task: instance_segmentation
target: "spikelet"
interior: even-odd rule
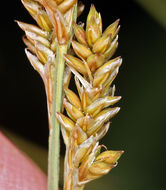
[[[61,124],[63,137],[66,145],[65,170],[64,173],[64,190],[74,190],[83,189],[85,184],[108,173],[113,168],[117,165],[117,162],[124,151],[114,151],[106,150],[102,152],[101,149],[104,145],[99,145],[99,140],[107,133],[110,124],[109,120],[119,112],[120,108],[112,106],[122,98],[119,96],[114,96],[116,86],[110,87],[118,73],[120,67],[122,63],[122,58],[119,57],[111,59],[115,52],[118,46],[118,33],[120,28],[119,23],[119,19],[112,24],[102,33],[102,22],[100,14],[95,9],[94,5],[92,5],[88,16],[85,30],[81,25],[74,24],[74,31],[76,40],[72,40],[72,46],[76,56],[66,54],[65,57],[66,62],[74,76],[78,95],[68,88],[68,84],[64,89],[65,93],[65,97],[63,103],[63,105],[68,115],[66,116],[59,112],[56,114],[57,118]]]
[[[92,4],[89,14],[87,18],[86,29],[84,30],[83,26],[73,23],[73,14],[77,3],[77,17],[81,14],[84,8],[83,4],[77,2],[77,0],[22,0],[22,3],[37,23],[37,26],[17,21],[18,24],[25,33],[23,40],[27,47],[25,51],[28,58],[34,68],[41,76],[44,82],[47,95],[48,105],[48,113],[52,114],[53,87],[54,85],[53,80],[56,68],[56,62],[57,44],[62,45],[66,45],[72,40],[72,45],[75,55],[69,53],[64,55],[67,66],[64,73],[64,92],[65,96],[63,102],[63,106],[69,116],[67,116],[57,111],[56,116],[60,123],[62,133],[66,147],[64,178],[64,190],[79,190],[83,189],[85,184],[108,173],[113,168],[117,165],[117,161],[124,151],[108,151],[103,145],[99,145],[99,140],[104,137],[108,130],[110,124],[109,120],[119,112],[120,107],[112,107],[122,98],[119,96],[114,96],[115,90],[115,86],[110,87],[118,73],[120,67],[122,63],[121,57],[111,59],[118,46],[119,19],[110,25],[103,33],[102,28],[102,21],[100,15]],[[78,93],[78,95],[68,88],[71,76],[71,72],[74,74],[75,82]],[[72,30],[74,26],[75,39],[72,39]],[[102,147],[107,150],[101,151]]]
[[[74,6],[77,2],[77,0],[21,0],[24,6],[36,22],[38,26],[33,25],[31,24],[27,24],[23,22],[17,21],[18,24],[23,31],[25,31],[25,35],[23,38],[23,40],[29,50],[34,54],[35,54],[42,65],[45,65],[49,59],[53,54],[56,55],[56,48],[57,42],[60,44],[64,44],[68,43],[71,34],[73,19],[73,14]],[[80,15],[84,9],[84,5],[80,3],[79,2],[77,7],[78,9]]]
[[[37,26],[19,21],[16,21],[21,29],[25,32],[25,37],[24,35],[23,40],[26,46],[25,52],[28,58],[34,69],[38,71],[42,78],[44,82],[48,100],[48,105],[51,113],[52,96],[53,92],[52,91],[53,81],[52,77],[55,70],[56,60],[56,51],[57,43],[61,45],[62,44],[67,44],[71,35],[72,26],[73,20],[73,13],[77,0],[21,0],[24,6],[36,22]],[[80,15],[84,8],[83,4],[79,3],[77,7]]]

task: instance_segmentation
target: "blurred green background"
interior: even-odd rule
[[[84,0],[83,3],[86,4],[86,8],[79,20],[85,21],[91,3],[95,4],[96,8],[102,14],[104,28],[118,18],[121,19],[121,27],[119,43],[119,48],[116,54],[123,56],[123,63],[118,76],[114,83],[117,89],[116,94],[124,97],[119,104],[121,111],[112,121],[110,130],[102,142],[107,145],[109,149],[124,149],[125,153],[120,160],[118,167],[112,170],[109,175],[90,183],[85,190],[113,189],[111,190],[138,190],[142,189],[151,190],[166,190],[165,174],[166,166],[165,162],[166,158],[166,145],[165,141],[166,131],[166,114],[165,110],[166,102],[166,0],[126,0],[106,1]],[[3,1],[2,6],[6,12],[1,11],[1,25],[0,34],[1,38],[0,53],[0,82],[1,86],[0,101],[0,122],[1,128],[16,144],[21,149],[29,155],[46,173],[47,170],[47,149],[48,127],[45,94],[43,84],[39,76],[33,69],[26,58],[24,52],[24,45],[21,39],[23,33],[13,21],[15,19],[31,23],[33,22],[19,0],[13,1]],[[64,153],[64,146],[62,143],[62,158]]]

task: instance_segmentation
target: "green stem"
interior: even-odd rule
[[[51,113],[49,113],[50,126],[49,145],[49,149],[48,168],[48,190],[58,190],[59,188],[59,164],[60,146],[60,141],[59,143],[60,135],[60,125],[56,118],[56,112],[60,112],[61,110],[62,100],[63,78],[65,62],[63,54],[67,53],[67,45],[61,45],[57,44],[56,61],[56,65],[55,70],[53,74],[53,89],[52,106]]]
[[[66,54],[69,47],[70,47],[70,43],[73,35],[73,29],[71,25],[70,34],[70,39],[67,45],[59,45],[57,42],[56,51],[56,65],[52,72],[52,77],[53,81],[52,82],[53,88],[53,92],[51,106],[51,110],[48,106],[49,114],[50,131],[49,140],[49,145],[48,166],[48,190],[58,190],[59,188],[59,167],[60,163],[59,159],[60,151],[60,125],[57,119],[56,118],[56,112],[61,112],[63,93],[63,87],[64,69],[65,65],[64,54]],[[76,21],[77,15],[77,3],[74,7],[73,17],[73,21]]]

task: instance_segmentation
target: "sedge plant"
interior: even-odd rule
[[[61,130],[66,148],[66,152],[64,162],[64,190],[83,190],[87,183],[106,174],[117,165],[117,162],[123,152],[122,150],[118,151],[109,150],[103,145],[99,145],[99,140],[104,137],[108,130],[110,125],[110,119],[116,115],[121,108],[112,106],[122,98],[119,96],[115,96],[115,85],[112,84],[117,75],[122,62],[122,57],[112,58],[118,46],[119,19],[109,26],[103,31],[101,15],[96,10],[93,4],[91,7],[86,21],[85,28],[83,23],[77,24],[77,17],[84,11],[84,5],[76,0],[22,0],[23,5],[28,11],[36,22],[37,26],[19,21],[16,22],[25,33],[23,40],[27,47],[25,52],[30,62],[34,68],[40,75],[43,80],[45,87],[47,99],[49,128],[48,180],[48,190],[58,190],[59,175],[60,131]],[[77,93],[72,90],[69,85],[72,74],[74,79]]]

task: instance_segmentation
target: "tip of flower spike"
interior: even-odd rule
[[[123,60],[121,56],[117,56],[119,57],[115,58],[116,61],[117,59],[119,63],[118,64],[119,68],[122,64]]]
[[[13,21],[17,23],[21,21],[15,20]]]
[[[116,99],[118,101],[122,99],[122,96],[117,96]]]
[[[90,7],[90,9],[96,10],[95,5],[92,3]]]
[[[117,20],[107,27],[103,34],[104,35],[108,36],[106,35],[111,34],[112,36],[112,40],[115,38],[118,33],[120,29],[120,26],[118,26],[120,21],[120,19],[117,19]]]
[[[123,153],[124,155],[124,151],[122,150],[118,151],[119,153],[119,157],[118,157],[116,162],[114,163],[113,168],[117,166],[118,165],[118,161],[122,155]]]
[[[119,18],[115,21],[118,25],[120,21],[120,18]]]
[[[29,51],[29,49],[27,48],[25,48],[25,54],[26,54],[28,58],[32,56],[33,56]]]
[[[121,108],[120,107],[116,107],[116,113],[118,113],[119,112]]]
[[[121,155],[125,153],[124,152],[126,151],[122,150],[120,152]]]
[[[96,16],[94,17],[98,16],[98,12],[97,12],[95,7],[94,4],[91,4],[90,10],[87,18],[87,26],[88,24],[88,23],[92,16]]]
[[[24,30],[23,27],[23,22],[16,20],[13,21],[16,22],[21,29]]]

